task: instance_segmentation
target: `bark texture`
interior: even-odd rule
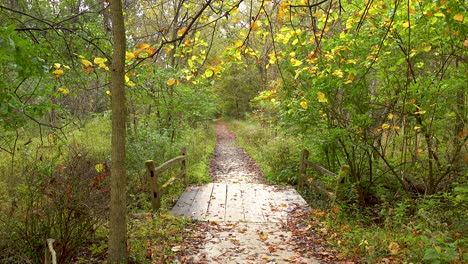
[[[128,256],[126,240],[127,238],[126,215],[126,175],[125,156],[126,150],[125,146],[126,116],[125,81],[124,77],[125,73],[125,53],[126,47],[125,30],[122,6],[121,0],[112,0],[110,8],[112,17],[113,51],[111,82],[112,104],[111,102],[112,114],[112,161],[111,184],[111,203],[110,226],[109,249],[109,263],[128,263]]]

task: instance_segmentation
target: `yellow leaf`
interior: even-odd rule
[[[290,58],[292,59],[290,60],[292,65],[295,67],[300,66],[303,62],[294,58]]]
[[[254,31],[258,30],[258,29],[260,25],[258,21],[255,21],[251,23],[250,27],[252,31]]]
[[[124,76],[125,80],[126,83],[130,81],[130,79],[125,73],[125,78]]]
[[[188,28],[184,27],[180,29],[179,29],[177,33],[177,34],[179,37],[183,36],[187,29]]]
[[[173,78],[171,78],[167,80],[166,84],[169,86],[171,86],[175,84],[176,82],[177,81]]]
[[[390,125],[388,124],[382,124],[382,129],[386,129],[390,128]]]
[[[64,71],[62,70],[56,69],[58,70],[54,70],[53,73],[53,74],[57,76],[57,77],[60,76],[64,75]]]
[[[337,76],[335,77],[342,78],[343,76],[343,72],[340,70],[335,70],[332,74],[332,76]]]
[[[150,47],[150,45],[145,43],[142,43],[138,45],[138,49],[142,49],[140,50],[146,49]]]
[[[81,60],[82,64],[86,67],[90,67],[93,66],[93,63],[85,59],[83,59]]]
[[[55,69],[59,69],[61,66],[61,64],[59,63],[54,63],[54,67]]]
[[[94,63],[97,64],[104,64],[107,60],[107,58],[103,58],[98,57],[94,58]]]
[[[96,163],[95,168],[96,172],[100,173],[101,172],[104,170],[104,165],[101,163],[97,164]]]
[[[327,60],[332,60],[333,58],[333,56],[329,54],[326,54],[325,57]]]
[[[132,53],[127,51],[126,54],[126,60],[130,60],[134,58],[135,58],[135,57],[134,53]]]
[[[402,22],[402,27],[405,28],[409,28],[410,26],[409,22]]]
[[[64,68],[70,70],[71,68],[69,66],[65,65],[63,65]]]
[[[306,110],[308,109],[308,105],[306,101],[301,101],[300,104],[301,107]]]
[[[128,86],[132,87],[136,85],[133,81],[128,81],[127,84]]]
[[[69,89],[65,88],[58,88],[57,91],[58,92],[63,94],[66,95],[70,93]]]
[[[214,73],[212,69],[207,69],[204,74],[206,78],[212,77]]]
[[[317,98],[320,103],[324,103],[328,102],[328,101],[324,93],[320,92],[317,92]]]
[[[464,18],[465,17],[461,14],[460,13],[456,14],[453,18],[455,20],[461,22],[463,22]]]
[[[422,115],[426,113],[426,112],[427,111],[421,110],[414,113],[416,115]]]
[[[111,92],[108,90],[107,89],[106,93],[108,96],[112,96]]]
[[[258,233],[260,240],[264,241],[267,240],[268,236],[268,234],[267,234],[262,231]]]
[[[145,49],[147,50],[146,51],[149,57],[150,56],[151,56],[155,54],[155,52],[154,48],[150,47],[149,47]]]
[[[394,116],[391,112],[389,115],[388,113],[388,119],[391,120],[392,120]]]

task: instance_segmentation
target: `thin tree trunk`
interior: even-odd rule
[[[112,161],[111,184],[111,201],[110,226],[109,249],[109,263],[128,263],[128,257],[126,240],[127,236],[126,217],[126,170],[125,161],[126,157],[125,152],[126,115],[125,84],[124,76],[125,74],[125,54],[126,46],[125,31],[123,13],[121,0],[112,0],[110,5],[112,20],[113,46],[114,50],[112,63],[111,82],[112,104],[111,102],[112,114]]]

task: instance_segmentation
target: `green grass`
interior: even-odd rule
[[[263,127],[257,123],[253,123],[242,121],[230,121],[229,126],[236,136],[238,145],[251,155],[257,163],[265,175],[268,181],[279,184],[294,184],[297,178],[301,148],[301,144],[297,139],[283,135],[280,133],[276,133],[267,127]]]

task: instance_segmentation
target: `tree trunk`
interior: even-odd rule
[[[121,0],[112,0],[110,6],[112,18],[113,48],[114,50],[113,54],[111,78],[111,85],[112,101],[111,105],[112,111],[112,161],[111,184],[111,201],[109,251],[109,263],[128,263],[128,257],[126,240],[127,236],[126,217],[126,168],[125,163],[126,155],[125,144],[126,122],[126,104],[124,87],[125,83],[124,77],[125,73],[125,56],[126,46],[125,31],[123,13]]]

